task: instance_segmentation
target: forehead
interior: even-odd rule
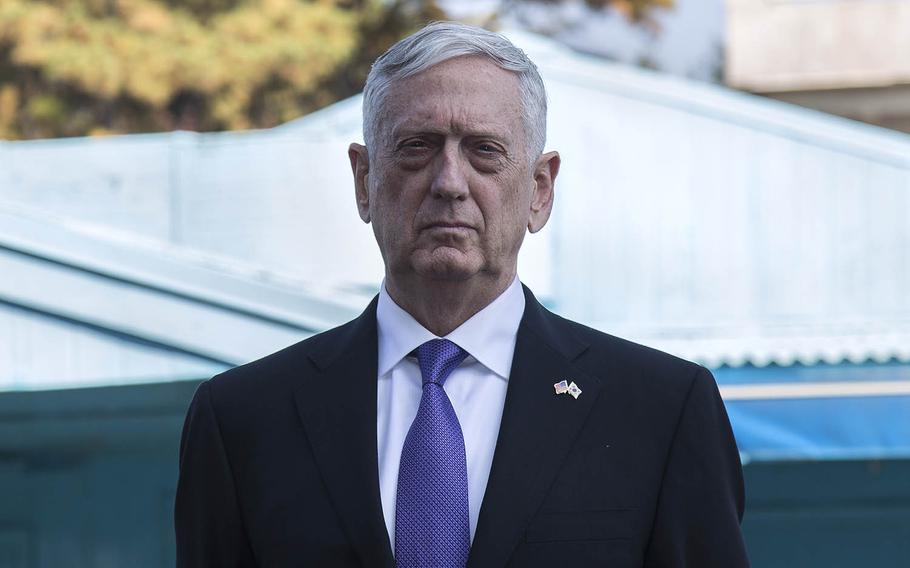
[[[382,115],[383,130],[392,134],[416,129],[449,130],[467,134],[474,133],[491,133],[519,135],[524,132],[521,128],[522,114],[520,83],[516,74],[501,68],[486,58],[478,55],[451,59],[393,84],[387,94]]]

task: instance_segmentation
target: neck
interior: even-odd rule
[[[437,336],[442,337],[450,333],[493,301],[507,289],[514,279],[516,274],[514,270],[496,278],[484,279],[477,277],[462,281],[442,280],[429,280],[416,276],[409,278],[395,277],[387,273],[385,284],[386,289],[393,301],[406,311],[425,328]]]

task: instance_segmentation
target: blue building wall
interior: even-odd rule
[[[184,414],[198,381],[0,394],[0,566],[7,568],[77,568],[168,567],[174,565],[173,509],[179,440]],[[910,566],[910,459],[875,459],[804,461],[756,461],[746,464],[747,510],[743,528],[755,568],[852,568],[858,566]]]

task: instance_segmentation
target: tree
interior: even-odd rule
[[[165,130],[184,128],[203,131],[273,126],[359,91],[370,61],[392,43],[427,20],[444,16],[434,2],[366,0],[48,0],[38,1],[0,0],[0,137],[14,139]]]
[[[390,45],[428,21],[446,17],[434,0],[0,0],[0,138],[16,139],[188,129],[202,131],[271,127],[360,91],[372,61]],[[634,22],[647,24],[654,9],[671,6],[674,0],[584,0],[593,9],[616,8]],[[562,4],[565,0],[504,0],[501,9],[530,4]]]
[[[656,16],[658,12],[675,7],[675,0],[502,0],[495,15],[496,18],[511,16],[517,18],[523,25],[540,33],[553,34],[573,28],[586,18],[587,15],[575,13],[575,17],[568,20],[557,16],[560,8],[580,5],[591,11],[613,11],[619,13],[632,24],[655,34],[661,30]],[[546,10],[541,20],[540,7]]]
[[[616,10],[624,15],[631,21],[637,23],[642,23],[649,22],[653,16],[654,12],[658,10],[671,8],[675,5],[675,0],[585,0],[585,4],[591,8],[598,9],[611,8]]]

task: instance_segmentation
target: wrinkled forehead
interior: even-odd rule
[[[520,82],[515,73],[501,68],[487,58],[479,56],[467,56],[448,60],[411,76],[398,80],[390,86],[379,113],[379,129],[386,137],[402,129],[429,128],[449,128],[456,131],[491,130],[516,135],[524,134]]]

